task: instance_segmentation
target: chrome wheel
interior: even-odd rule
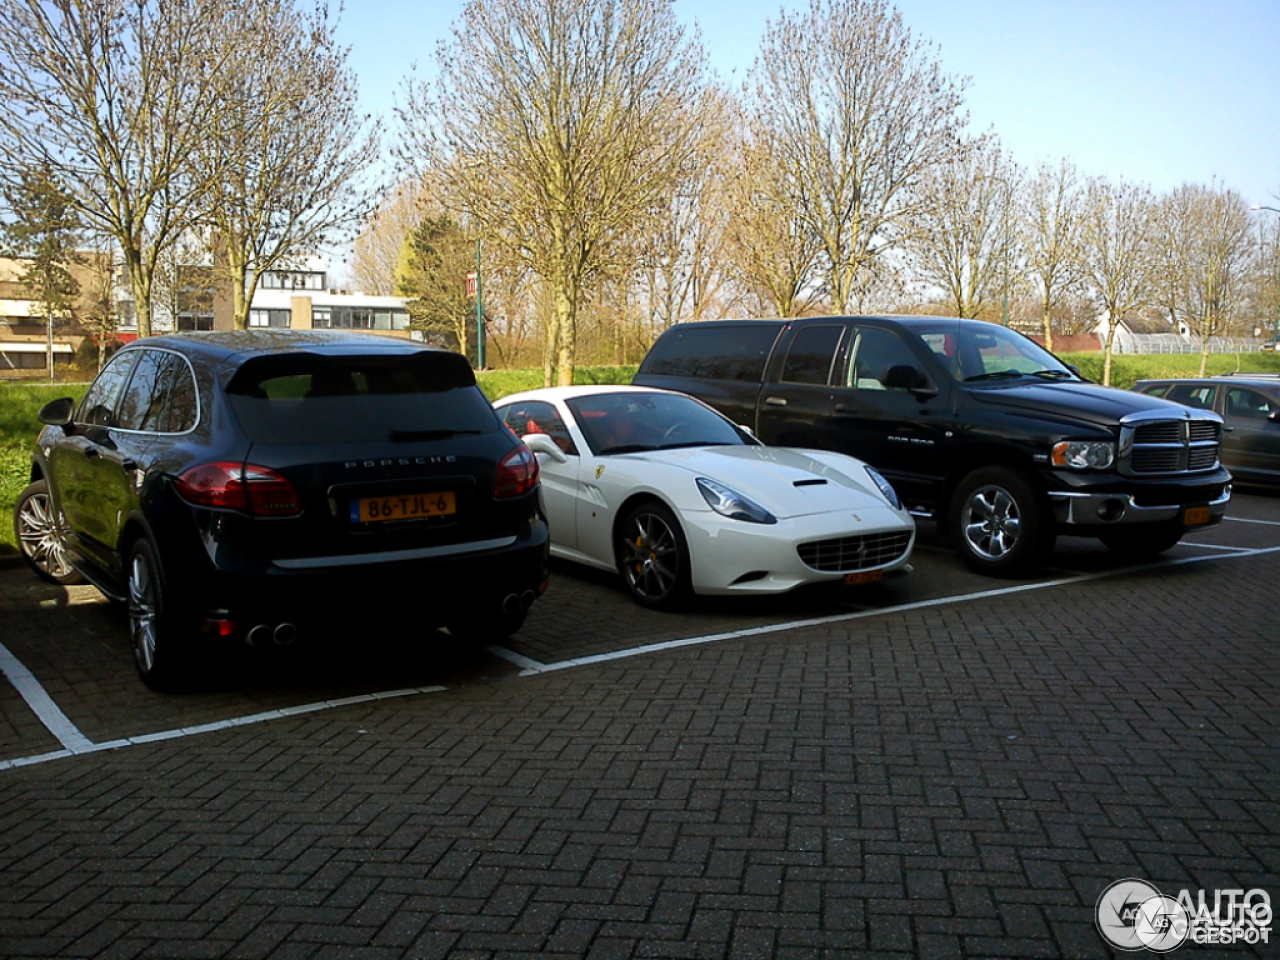
[[[978,469],[963,479],[956,492],[951,520],[962,558],[970,568],[987,575],[1010,576],[1030,575],[1052,548],[1057,535],[1044,495],[1038,492],[1033,478],[1010,466],[992,466]]]
[[[978,488],[970,494],[962,509],[961,526],[963,535],[970,550],[988,560],[999,561],[1009,556],[1016,546],[1022,527],[1021,511],[1017,502],[1008,491],[998,486],[987,485]]]
[[[635,509],[628,517],[621,528],[617,551],[619,568],[633,597],[642,604],[653,607],[671,606],[687,594],[689,585],[688,552],[678,524],[670,512],[660,505],[652,504]]]
[[[158,595],[154,572],[146,552],[135,549],[130,561],[128,585],[128,613],[137,666],[144,679],[155,671],[157,640],[157,622],[159,611]]]
[[[68,561],[65,545],[65,521],[54,505],[45,481],[38,481],[27,488],[19,498],[15,508],[15,533],[24,559],[42,578],[65,586],[83,581]]]

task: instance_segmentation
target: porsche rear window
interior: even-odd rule
[[[406,356],[326,356],[295,354],[254,358],[244,363],[225,389],[243,432],[253,441],[274,444],[334,444],[446,438],[456,435],[490,434],[501,429],[498,418],[477,384],[464,358],[451,354],[424,351]]]

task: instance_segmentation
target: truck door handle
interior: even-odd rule
[[[768,397],[764,400],[766,404],[774,406],[787,406],[787,399],[779,397]]]
[[[88,459],[96,459],[102,457],[102,452],[97,446],[89,446],[84,449],[84,456]]]

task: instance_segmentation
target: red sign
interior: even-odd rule
[[[477,294],[477,274],[473,272],[466,275],[466,294],[473,297]]]

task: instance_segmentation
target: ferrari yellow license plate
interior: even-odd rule
[[[882,569],[871,570],[846,574],[843,580],[844,585],[854,585],[863,584],[876,581],[882,579],[883,573]]]
[[[423,519],[456,514],[456,499],[453,491],[357,499],[350,502],[350,521],[363,523]]]
[[[1211,518],[1209,506],[1197,506],[1184,508],[1183,520],[1184,526],[1190,527],[1209,523]]]

